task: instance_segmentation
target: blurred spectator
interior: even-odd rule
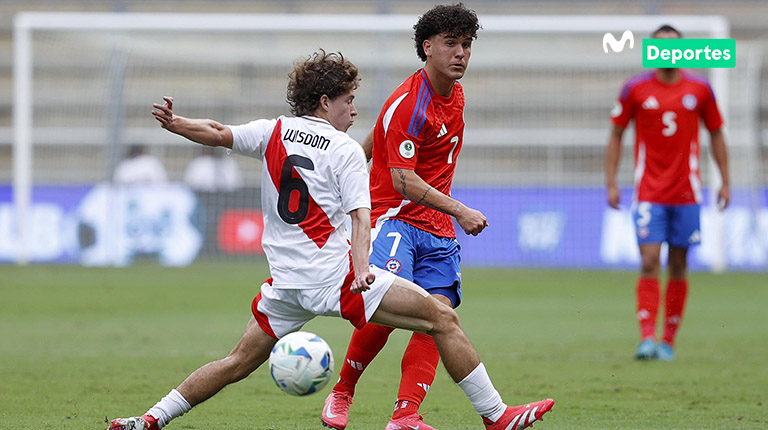
[[[234,159],[223,156],[222,152],[210,147],[203,147],[201,155],[192,160],[185,171],[184,180],[193,190],[209,192],[220,191],[232,191],[242,186],[242,177],[237,164]]]
[[[147,153],[144,145],[133,145],[129,147],[127,157],[118,164],[115,169],[113,178],[113,182],[117,184],[140,184],[168,182],[167,173],[161,161],[155,157]]]

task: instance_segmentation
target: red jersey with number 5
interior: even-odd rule
[[[422,68],[411,76],[396,89],[383,106],[374,128],[373,159],[370,178],[372,213],[372,224],[375,228],[387,219],[398,219],[440,237],[455,238],[453,221],[450,215],[411,201],[394,189],[391,168],[412,170],[427,183],[440,192],[450,196],[452,180],[455,172],[455,163],[463,143],[464,122],[463,113],[465,102],[462,86],[456,81],[450,97],[443,97],[434,91],[425,72]]]
[[[635,122],[636,137],[635,148],[635,200],[671,205],[701,203],[701,180],[699,166],[700,149],[699,144],[699,123],[701,119],[709,131],[719,130],[723,123],[712,89],[706,79],[686,71],[681,71],[681,79],[673,84],[667,84],[657,79],[656,72],[652,71],[632,77],[627,81],[622,89],[614,109],[611,114],[613,123],[618,126],[626,127],[632,118]]]

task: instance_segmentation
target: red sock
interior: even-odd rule
[[[350,341],[345,359],[339,374],[339,380],[332,390],[337,391],[344,391],[354,395],[355,387],[359,379],[366,367],[370,364],[386,343],[390,334],[395,329],[390,327],[386,327],[374,324],[366,324],[362,330],[355,330]]]
[[[681,322],[686,301],[688,289],[688,284],[687,280],[669,280],[667,285],[665,301],[665,326],[662,341],[673,345],[676,333]]]
[[[392,418],[397,419],[409,415],[416,414],[435,378],[436,370],[440,357],[432,336],[420,333],[414,333],[411,338],[402,360],[402,376],[398,394],[398,398]]]
[[[637,317],[640,325],[641,333],[641,339],[656,339],[655,331],[660,297],[660,287],[658,279],[654,278],[639,278],[636,289],[637,301]]]

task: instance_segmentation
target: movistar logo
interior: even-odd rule
[[[616,40],[612,33],[605,33],[603,37],[603,49],[605,53],[608,53],[608,49],[609,45],[613,52],[622,52],[626,45],[626,42],[629,41],[629,48],[632,49],[634,48],[634,35],[630,30],[626,30],[622,35],[621,40]]]

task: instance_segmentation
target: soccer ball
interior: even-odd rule
[[[280,339],[272,349],[269,359],[269,366],[272,377],[278,387],[288,394],[296,396],[303,396],[315,393],[323,388],[331,378],[334,370],[334,362],[332,352],[328,344],[321,338],[313,333],[298,331],[289,334]]]

